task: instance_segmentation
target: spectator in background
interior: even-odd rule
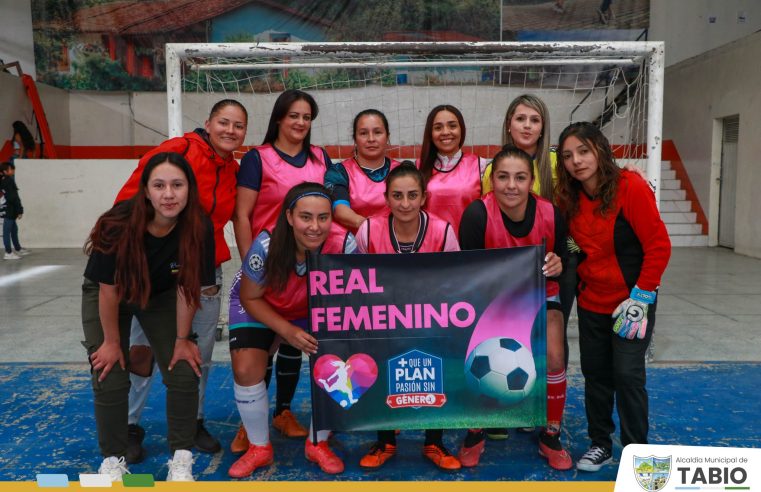
[[[12,139],[13,149],[13,155],[11,161],[20,158],[33,158],[36,146],[33,136],[25,124],[20,121],[14,121],[12,125],[13,129],[13,135]]]
[[[17,220],[21,219],[24,211],[18,192],[18,188],[15,181],[15,165],[10,162],[5,162],[0,165],[0,171],[3,175],[3,179],[0,182],[0,192],[5,199],[5,214],[3,220],[3,242],[5,249],[4,260],[17,260],[31,252],[21,246],[18,237],[18,229]]]

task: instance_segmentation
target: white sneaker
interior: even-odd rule
[[[16,250],[16,254],[21,256],[25,256],[31,253],[32,251],[28,249],[24,248],[19,249],[21,250]]]
[[[564,7],[558,4],[554,4],[552,8],[552,10],[556,12],[561,14],[565,13],[565,11]]]
[[[167,482],[174,481],[195,481],[192,474],[193,457],[191,451],[187,450],[176,450],[174,454],[173,459],[169,460],[168,465],[169,470],[166,480]]]
[[[5,253],[4,258],[4,260],[18,260],[22,257],[13,252],[9,252],[11,253]]]
[[[112,482],[122,481],[122,476],[129,473],[124,457],[118,457],[112,456],[104,459],[98,471],[98,474],[109,475]]]

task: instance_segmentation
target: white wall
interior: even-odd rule
[[[0,0],[0,57],[6,63],[19,61],[23,72],[36,78],[36,73],[34,56],[32,27],[31,0]]]
[[[16,160],[16,179],[25,212],[19,223],[20,240],[30,248],[57,248],[82,247],[97,218],[111,206],[117,193],[136,166],[135,160]]]
[[[18,224],[20,239],[23,245],[31,248],[81,248],[98,217],[112,206],[116,195],[137,165],[137,160],[101,160],[26,159],[16,161],[16,179],[25,212]],[[225,232],[228,245],[235,246],[232,224],[228,223]]]
[[[402,86],[390,88],[371,87],[359,89],[320,91],[311,91],[318,104],[320,112],[313,126],[312,142],[321,145],[351,145],[352,119],[359,111],[372,107],[383,111],[389,119],[393,145],[411,145],[420,143],[427,113],[432,107],[443,103],[454,104],[463,112],[468,130],[467,144],[498,144],[501,140],[501,126],[505,111],[512,98],[524,92],[530,92],[540,96],[546,101],[552,115],[552,135],[557,135],[567,123],[568,114],[586,93],[570,94],[566,91],[532,90],[480,87],[477,91],[473,88],[450,87],[414,88]],[[167,103],[165,93],[78,93],[71,93],[71,145],[156,145],[165,140],[167,131]],[[189,131],[203,125],[213,104],[224,97],[232,97],[242,102],[249,112],[249,126],[245,141],[245,145],[259,145],[265,135],[270,113],[278,94],[243,94],[225,95],[218,94],[184,95],[183,100],[183,129]],[[594,97],[574,115],[575,120],[594,119],[602,108],[602,91]],[[611,131],[611,141],[620,142],[628,121],[624,118],[616,121],[616,131]]]
[[[0,147],[7,140],[11,139],[13,132],[12,127],[12,123],[17,120],[24,122],[31,129],[33,129],[33,116],[31,104],[25,94],[24,88],[19,77],[14,74],[0,72],[0,111]]]
[[[666,67],[708,51],[753,33],[761,29],[761,1],[757,0],[651,0],[650,28],[648,39],[655,41],[666,41]],[[738,18],[744,14],[744,22]]]
[[[761,31],[712,51],[667,68],[665,77],[664,118],[664,138],[674,140],[704,210],[708,212],[719,204],[711,201],[711,188],[717,184],[711,172],[712,140],[714,120],[738,114],[740,119],[737,172],[735,250],[739,253],[761,258],[761,222],[758,218],[757,192],[761,187],[761,167],[758,163],[761,152],[761,58]],[[712,228],[717,226],[715,221],[708,226]]]

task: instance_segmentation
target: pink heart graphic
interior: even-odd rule
[[[362,353],[351,355],[345,362],[336,355],[328,354],[321,356],[315,363],[313,370],[313,378],[318,387],[327,392],[331,398],[339,404],[342,408],[347,409],[359,401],[360,397],[373,385],[377,378],[378,374],[377,364],[369,355]]]

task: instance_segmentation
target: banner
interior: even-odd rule
[[[318,353],[310,357],[313,417],[317,429],[350,430],[503,427],[542,426],[546,420],[546,307],[545,280],[540,270],[544,260],[544,246],[532,247],[440,253],[373,255],[310,255],[308,261],[309,329],[318,341]]]

